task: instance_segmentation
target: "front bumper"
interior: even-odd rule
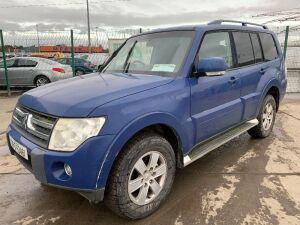
[[[108,135],[93,137],[87,140],[73,152],[66,152],[50,151],[39,146],[33,143],[21,135],[17,128],[10,124],[7,131],[7,141],[11,154],[15,155],[20,162],[32,173],[33,173],[37,180],[44,184],[77,192],[89,200],[89,201],[97,203],[103,200],[105,187],[97,187],[97,181],[101,164],[105,158],[106,152],[114,137],[113,135]],[[18,155],[12,148],[9,139],[9,135],[20,144],[26,147],[29,159],[27,160]],[[66,174],[64,170],[64,164],[67,163],[72,169],[72,175],[71,177]]]

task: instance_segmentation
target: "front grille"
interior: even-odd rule
[[[56,122],[57,118],[37,112],[22,106],[18,105],[14,110],[12,119],[13,123],[18,130],[28,139],[34,143],[42,147],[47,148],[52,130]]]

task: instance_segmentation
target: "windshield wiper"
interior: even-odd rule
[[[129,68],[130,64],[128,61],[130,57],[137,42],[137,39],[133,44],[129,51],[124,64],[123,67],[123,71],[124,73],[128,73]]]

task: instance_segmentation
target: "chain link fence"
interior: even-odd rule
[[[131,36],[142,32],[142,29],[117,29],[111,30],[96,28],[90,33],[90,49],[89,46],[89,41],[87,33],[74,30],[72,40],[71,35],[71,31],[38,31],[40,30],[27,32],[22,31],[8,32],[3,31],[3,41],[4,45],[0,55],[0,82],[0,86],[9,88],[5,75],[5,70],[3,60],[3,50],[8,60],[14,57],[40,57],[52,60],[67,65],[72,68],[73,75],[79,75],[92,72],[100,67],[114,50],[115,50],[122,44],[124,40]],[[288,72],[288,92],[300,92],[300,26],[289,27],[286,57],[286,61]],[[276,33],[280,42],[282,48],[284,49],[286,34],[286,27],[270,27],[270,29]],[[11,85],[14,85],[13,80],[14,70],[11,66],[11,62],[7,65],[8,77]],[[74,52],[74,59],[72,59],[72,49]],[[35,82],[31,81],[32,85]]]
[[[287,74],[288,84],[287,88],[287,92],[300,92],[300,26],[290,26],[288,29],[288,40],[286,48],[286,64],[288,73]],[[287,27],[270,27],[270,28],[277,36],[281,45],[282,49],[284,50],[285,39],[286,35],[286,31]]]
[[[24,86],[37,85],[45,83],[50,82],[49,74],[54,73],[61,73],[59,77],[63,78],[90,73],[100,68],[100,67],[114,50],[118,48],[128,37],[140,33],[142,29],[129,29],[107,30],[97,28],[90,33],[90,46],[87,33],[78,31],[28,31],[30,32],[23,31],[7,32],[3,31],[2,35],[3,39],[1,43],[5,43],[3,47],[0,51],[0,87],[6,86],[9,92],[9,87],[19,85]],[[23,76],[26,75],[28,79],[19,79],[21,67],[23,68]],[[43,78],[38,81],[38,76]],[[7,59],[3,61],[3,55]],[[10,82],[9,86],[6,81]],[[38,60],[38,63],[33,63]],[[58,66],[60,64],[65,66]]]

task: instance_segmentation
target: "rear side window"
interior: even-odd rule
[[[235,44],[237,57],[238,65],[241,66],[245,66],[249,65],[254,64],[255,61],[253,51],[249,33],[243,32],[233,32],[233,36]]]
[[[18,67],[35,67],[37,64],[37,62],[31,60],[23,59],[18,59]]]
[[[263,61],[262,53],[261,48],[257,34],[251,33],[250,35],[252,43],[254,55],[255,57],[255,63],[258,63]]]
[[[271,34],[265,33],[261,33],[259,34],[261,42],[264,55],[265,62],[266,61],[270,61],[275,59],[279,56],[278,55],[274,40]]]
[[[203,58],[216,57],[221,57],[225,59],[228,68],[232,68],[233,64],[232,54],[230,41],[229,34],[228,32],[218,32],[214,33],[210,33],[206,34],[203,40],[198,54],[197,57],[198,60]]]

